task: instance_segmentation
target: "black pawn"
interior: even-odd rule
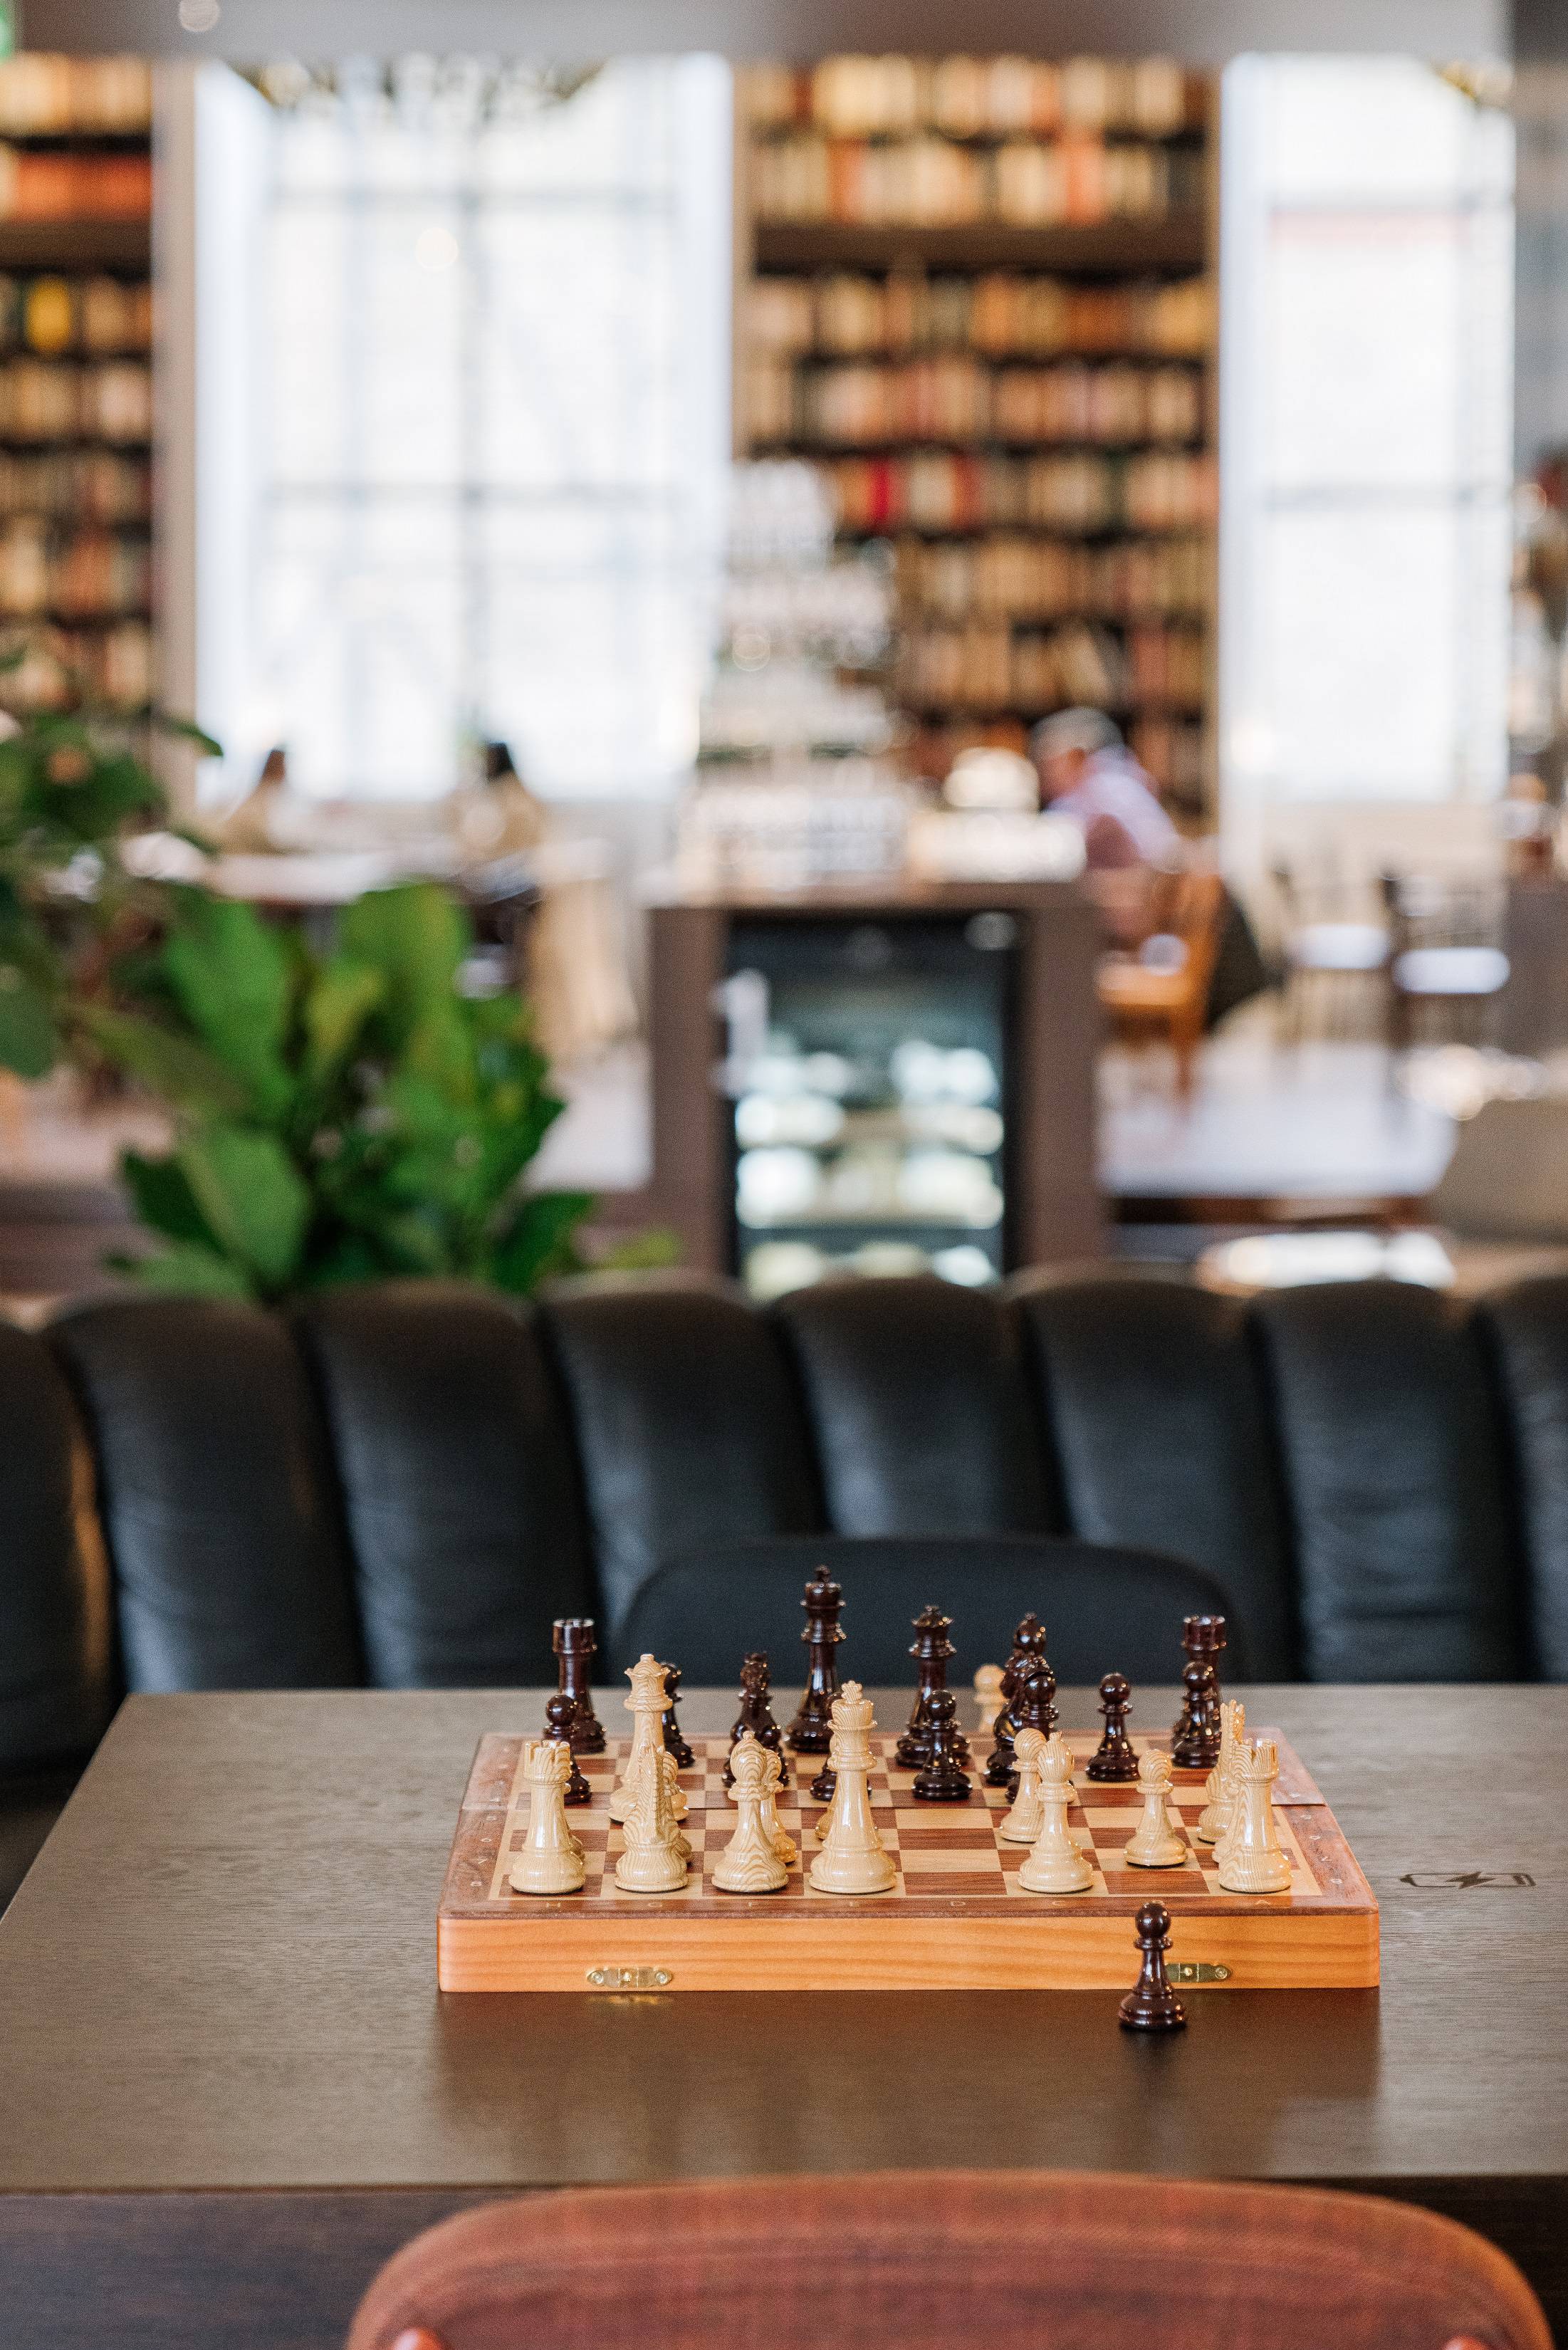
[[[1104,1677],[1098,1686],[1105,1728],[1100,1744],[1085,1767],[1088,1779],[1102,1783],[1122,1783],[1137,1781],[1137,1758],[1126,1728],[1131,1696],[1130,1685],[1124,1675],[1112,1672]]]
[[[1054,1670],[1042,1656],[1022,1674],[1012,1709],[1015,1731],[1027,1728],[1036,1730],[1048,1740],[1055,1730],[1058,1715],[1054,1701],[1056,1681]],[[1010,1799],[1016,1799],[1020,1776],[1015,1767],[1010,1773],[1005,1784]]]
[[[564,1797],[566,1805],[582,1805],[592,1801],[591,1784],[578,1767],[576,1753],[571,1751],[571,1730],[576,1715],[575,1700],[563,1691],[558,1691],[548,1700],[545,1709],[546,1728],[544,1734],[547,1742],[566,1743],[571,1758],[571,1769]]]
[[[927,1762],[913,1782],[913,1794],[919,1800],[939,1803],[955,1803],[968,1800],[972,1792],[971,1781],[961,1766],[956,1721],[957,1700],[951,1691],[942,1688],[930,1695],[927,1713]]]
[[[836,1790],[836,1773],[829,1762],[824,1764],[816,1776],[810,1783],[809,1792],[814,1800],[824,1804],[831,1803]]]
[[[575,1713],[570,1741],[575,1753],[604,1752],[606,1734],[593,1710],[590,1688],[591,1662],[597,1649],[594,1622],[587,1618],[556,1619],[553,1629],[553,1648],[558,1661],[559,1690],[574,1700]]]
[[[677,1667],[667,1667],[665,1672],[664,1687],[667,1702],[662,1720],[663,1746],[674,1756],[679,1769],[688,1769],[694,1765],[695,1754],[680,1730],[677,1715],[681,1672]]]
[[[1140,1971],[1136,1984],[1120,2003],[1118,2013],[1122,2027],[1133,2031],[1166,2032],[1186,2028],[1186,2010],[1172,1990],[1167,1973],[1164,1954],[1169,1943],[1169,1915],[1162,1904],[1150,1900],[1137,1911],[1135,1929],[1140,1953]]]
[[[759,1743],[777,1755],[781,1765],[780,1793],[788,1783],[787,1765],[782,1749],[782,1734],[771,1711],[769,1697],[772,1678],[767,1652],[751,1652],[743,1659],[740,1679],[740,1711],[731,1731],[731,1751],[722,1773],[722,1784],[727,1788],[733,1784],[732,1754],[734,1745],[749,1731]]]
[[[1023,1673],[1033,1661],[1044,1659],[1045,1633],[1037,1617],[1032,1613],[1023,1617],[1015,1631],[1012,1649],[1003,1671],[1000,1690],[1004,1701],[993,1725],[993,1745],[985,1768],[985,1784],[1005,1788],[1013,1771],[1013,1737],[1017,1724],[1013,1718],[1013,1707]]]
[[[1209,1770],[1218,1762],[1220,1743],[1220,1691],[1217,1659],[1227,1645],[1226,1620],[1222,1615],[1199,1614],[1183,1618],[1182,1644],[1188,1659],[1183,1673],[1184,1704],[1172,1733],[1172,1761],[1178,1767]]]

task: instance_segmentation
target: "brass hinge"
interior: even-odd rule
[[[1168,1962],[1166,1970],[1170,1982],[1183,1985],[1218,1983],[1228,1981],[1231,1978],[1231,1970],[1223,1964],[1205,1962]]]
[[[673,1980],[671,1970],[662,1967],[634,1967],[602,1965],[588,1969],[586,1979],[589,1986],[600,1989],[642,1991],[660,1990],[669,1986]]]

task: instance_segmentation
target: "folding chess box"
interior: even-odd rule
[[[520,1737],[491,1734],[481,1741],[462,1808],[438,1915],[438,1984],[450,1991],[1022,1989],[1125,1988],[1137,1972],[1133,1918],[1142,1902],[1157,1898],[1171,1914],[1170,1974],[1177,1982],[1244,1988],[1349,1988],[1379,1981],[1377,1903],[1335,1820],[1293,1751],[1271,1729],[1254,1734],[1279,1742],[1274,1821],[1293,1875],[1288,1893],[1240,1896],[1220,1889],[1211,1853],[1192,1835],[1204,1802],[1202,1772],[1177,1770],[1170,1809],[1189,1850],[1179,1866],[1137,1869],[1123,1858],[1142,1807],[1136,1785],[1097,1785],[1084,1774],[1095,1735],[1069,1735],[1076,1786],[1068,1825],[1094,1865],[1093,1888],[1078,1896],[1030,1895],[1017,1882],[1028,1848],[999,1838],[1006,1794],[979,1785],[964,1804],[918,1804],[910,1773],[892,1764],[893,1736],[873,1737],[872,1814],[898,1872],[889,1893],[852,1898],[812,1892],[805,1876],[816,1848],[810,1833],[827,1808],[805,1793],[822,1759],[790,1755],[777,1817],[801,1856],[779,1893],[729,1895],[712,1886],[710,1870],[737,1825],[722,1779],[728,1740],[692,1740],[696,1763],[681,1774],[692,1855],[686,1888],[659,1896],[622,1892],[613,1876],[622,1834],[608,1819],[608,1799],[630,1745],[612,1740],[603,1755],[579,1757],[594,1799],[567,1814],[588,1863],[584,1889],[557,1898],[514,1895],[507,1878],[529,1816]],[[1169,1744],[1160,1736],[1133,1739],[1136,1751]]]

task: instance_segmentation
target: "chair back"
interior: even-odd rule
[[[824,1565],[845,1590],[841,1674],[875,1689],[911,1684],[911,1619],[933,1601],[952,1617],[957,1688],[982,1663],[1005,1661],[1017,1621],[1033,1612],[1046,1627],[1050,1661],[1063,1684],[1091,1684],[1114,1669],[1136,1685],[1169,1684],[1179,1679],[1181,1621],[1188,1613],[1221,1613],[1228,1618],[1227,1677],[1246,1679],[1246,1628],[1222,1583],[1210,1572],[1160,1554],[1073,1540],[997,1535],[974,1537],[881,1538],[785,1537],[706,1546],[667,1562],[643,1585],[618,1630],[611,1654],[618,1670],[647,1650],[680,1665],[688,1686],[734,1685],[744,1654],[759,1648],[770,1655],[775,1688],[785,1690],[801,1667],[802,1591],[809,1576]]]
[[[1552,2350],[1541,2307],[1513,2265],[1489,2243],[1455,2223],[1394,2201],[1302,2189],[1187,2182],[1143,2176],[943,2172],[795,2177],[549,2193],[473,2210],[437,2225],[398,2253],[371,2285],[352,2327],[348,2350],[945,2350],[974,2339],[1019,2350],[1101,2350],[1129,2344],[1175,2350]]]

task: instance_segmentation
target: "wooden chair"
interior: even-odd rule
[[[1487,891],[1424,885],[1385,873],[1380,883],[1389,915],[1393,945],[1390,967],[1389,1042],[1391,1064],[1415,1043],[1418,1025],[1459,1035],[1479,1045],[1486,1034],[1488,1020],[1510,977],[1509,962],[1496,943],[1497,920]]]
[[[348,2350],[946,2350],[974,2337],[1014,2350],[1098,2350],[1134,2343],[1171,2350],[1551,2350],[1551,2336],[1535,2296],[1502,2253],[1459,2225],[1394,2201],[1302,2189],[1185,2182],[1154,2177],[1027,2172],[938,2172],[792,2177],[547,2193],[466,2211],[414,2239],[372,2282],[352,2326]]]
[[[1101,1004],[1109,1012],[1119,1034],[1169,1042],[1175,1057],[1178,1095],[1186,1101],[1192,1090],[1197,1050],[1202,1037],[1224,910],[1224,885],[1215,873],[1189,872],[1168,877],[1154,910],[1155,932],[1136,956],[1108,955],[1100,963],[1097,984]]]
[[[1355,1035],[1356,998],[1373,992],[1380,1027],[1385,1024],[1391,946],[1387,922],[1307,917],[1300,886],[1292,868],[1282,863],[1273,868],[1272,876],[1285,921],[1283,946],[1284,976],[1281,1019],[1282,1029],[1298,1045],[1305,1036],[1309,1003],[1322,1007],[1324,1035]]]

